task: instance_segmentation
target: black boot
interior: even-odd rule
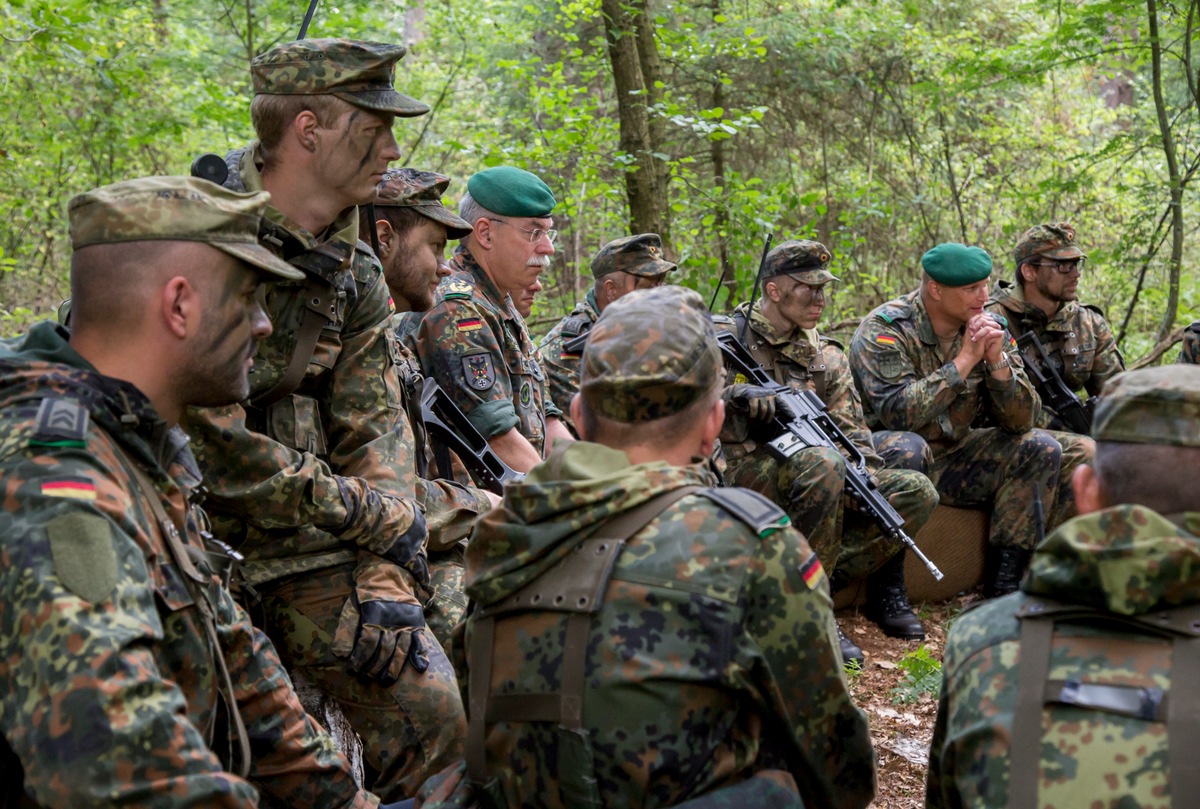
[[[989,556],[983,594],[986,599],[996,598],[1017,591],[1032,554],[1031,550],[1013,546],[989,546]]]
[[[925,640],[925,633],[922,623],[914,613],[907,598],[904,571],[905,552],[896,554],[877,570],[868,576],[864,614],[878,626],[889,637],[911,640]]]
[[[837,626],[837,631],[840,651],[844,665],[854,664],[860,667],[864,664],[865,660],[862,650],[844,634],[840,626]]]

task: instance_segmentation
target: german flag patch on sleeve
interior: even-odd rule
[[[41,482],[40,489],[42,496],[65,498],[88,501],[96,500],[96,488],[92,481],[83,477],[62,477]]]
[[[804,583],[810,590],[815,588],[824,576],[824,570],[816,553],[812,553],[809,558],[802,563],[799,568],[799,574]]]

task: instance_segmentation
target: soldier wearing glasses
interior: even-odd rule
[[[1089,396],[1097,395],[1107,380],[1124,370],[1124,363],[1109,325],[1098,307],[1078,302],[1077,289],[1087,256],[1076,246],[1074,226],[1065,223],[1039,225],[1027,230],[1019,239],[1013,254],[1016,266],[1015,282],[999,280],[987,307],[988,311],[1006,318],[1010,332],[1017,339],[1030,330],[1035,334],[1066,385],[1076,392],[1086,390]],[[1067,429],[1044,402],[1035,426],[1059,430]],[[1041,361],[1030,353],[1022,353],[1026,363]]]
[[[573,440],[559,417],[561,412],[549,399],[546,377],[523,319],[512,305],[513,296],[533,284],[551,261],[556,235],[551,214],[556,202],[552,192],[539,177],[515,167],[501,166],[482,171],[469,180],[458,214],[474,228],[461,242],[450,262],[452,274],[439,285],[433,307],[425,314],[417,334],[418,353],[425,375],[434,377],[503,460],[517,471],[527,471],[539,462],[555,439]]]

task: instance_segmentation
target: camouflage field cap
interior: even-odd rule
[[[513,166],[497,166],[482,171],[472,176],[468,181],[468,191],[473,199],[485,209],[502,216],[537,218],[548,218],[556,204],[556,200],[548,185],[535,174]]]
[[[430,111],[428,106],[395,90],[393,84],[396,63],[406,54],[406,48],[393,44],[341,39],[307,39],[278,45],[253,59],[251,69],[254,94],[279,95],[333,95],[357,107],[408,117],[420,116]]]
[[[948,287],[962,287],[981,281],[991,276],[993,266],[991,256],[983,248],[956,243],[943,243],[932,248],[923,255],[921,260],[922,268],[935,281]]]
[[[601,248],[591,262],[591,271],[594,278],[599,278],[605,275],[618,271],[641,277],[658,278],[676,269],[677,265],[664,259],[661,240],[657,234],[647,233],[623,237],[609,242]]]
[[[176,176],[158,176],[124,181],[78,195],[70,200],[68,208],[72,246],[77,250],[92,245],[144,241],[189,241],[205,243],[267,272],[288,280],[304,280],[304,273],[280,259],[259,243],[259,228],[270,199],[269,192],[237,193],[200,178]]]
[[[387,171],[376,189],[375,207],[406,207],[446,227],[449,238],[460,239],[472,232],[472,225],[442,204],[442,196],[446,193],[451,179],[438,173],[408,168]]]
[[[809,240],[787,240],[774,248],[768,253],[764,263],[762,277],[766,279],[785,274],[793,276],[799,281],[806,284],[823,284],[837,279],[827,268],[832,256],[823,244]]]
[[[1200,448],[1200,366],[1176,364],[1131,371],[1119,374],[1106,382],[1103,393],[1096,402],[1091,437],[1100,442],[1153,444]]]
[[[1014,250],[1014,260],[1018,266],[1034,256],[1042,256],[1058,260],[1085,258],[1086,254],[1079,249],[1075,242],[1075,228],[1069,223],[1048,223],[1034,226],[1021,235]]]
[[[665,286],[631,292],[606,307],[591,331],[580,363],[580,393],[593,412],[614,421],[628,423],[654,420],[678,413],[718,384],[722,373],[722,360],[711,319],[698,292],[678,286]]]

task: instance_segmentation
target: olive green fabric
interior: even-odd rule
[[[549,217],[556,204],[556,199],[547,184],[530,172],[511,166],[500,166],[484,170],[472,176],[468,182],[468,192],[477,203],[491,212],[504,216],[541,218]]]
[[[966,286],[985,279],[992,273],[992,260],[989,254],[982,248],[955,243],[944,243],[936,246],[925,253],[921,260],[922,268],[933,280],[950,287]]]

